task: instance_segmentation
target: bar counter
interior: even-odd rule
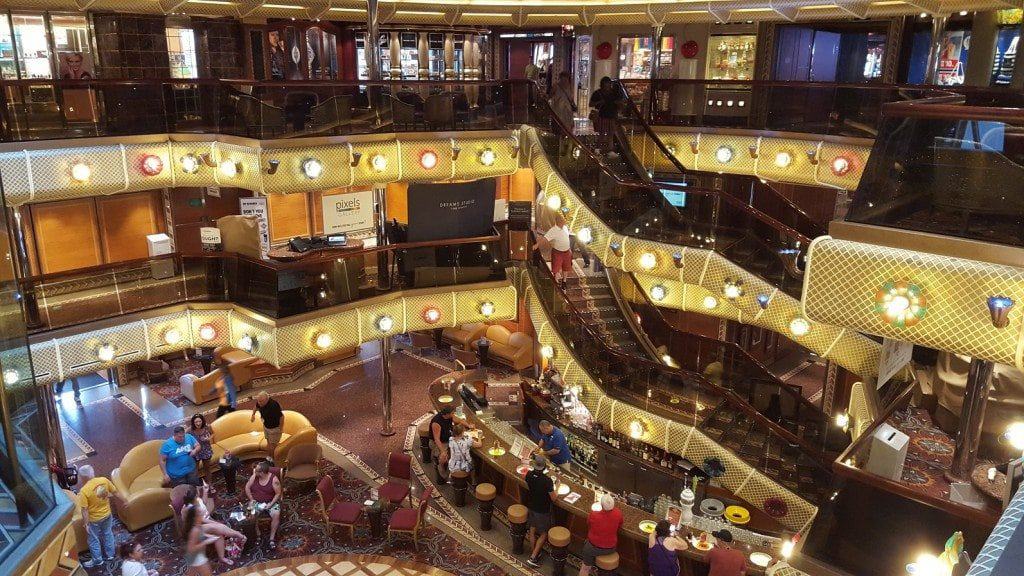
[[[473,451],[477,467],[477,482],[490,482],[497,487],[496,509],[504,511],[510,503],[526,503],[525,480],[516,470],[522,463],[521,459],[511,454],[512,441],[517,437],[527,446],[536,445],[528,437],[516,431],[507,423],[495,418],[492,408],[486,408],[476,414],[466,405],[463,410],[466,419],[483,432],[482,447]],[[620,534],[617,550],[620,556],[620,568],[632,573],[645,574],[648,537],[638,526],[643,521],[657,522],[661,518],[644,510],[628,505],[617,498],[617,506],[622,512],[624,521]],[[578,493],[581,497],[571,505],[560,495],[555,502],[554,524],[567,527],[572,535],[571,550],[577,553],[582,548],[587,532],[587,518],[595,498],[595,490],[584,486],[570,475],[551,474],[570,488],[570,493]],[[435,410],[445,406],[464,406],[457,387],[475,372],[454,372],[436,380],[428,388]],[[691,546],[678,553],[682,576],[706,574],[706,553]],[[732,546],[748,556],[747,575],[763,575],[765,569],[750,563],[749,556],[753,551],[763,552],[775,557],[777,550],[765,549],[734,540]],[[497,456],[488,453],[496,444],[506,452]],[[690,534],[699,535],[691,529]]]

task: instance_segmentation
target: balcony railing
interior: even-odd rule
[[[440,241],[401,243],[349,251],[322,251],[293,262],[265,260],[234,253],[175,254],[28,278],[20,281],[30,331],[38,332],[184,302],[231,302],[273,318],[283,318],[331,307],[393,290],[465,284],[503,279],[507,250],[502,236],[496,230],[493,235]]]

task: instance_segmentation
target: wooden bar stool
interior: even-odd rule
[[[466,496],[468,488],[469,478],[469,473],[461,470],[457,470],[450,473],[450,477],[454,491],[454,504],[459,507],[465,506],[466,501]]]
[[[571,539],[570,532],[566,527],[556,526],[550,529],[548,533],[548,541],[552,548],[551,555],[553,563],[552,572],[552,576],[564,576],[565,567],[568,554],[568,549]]]
[[[487,483],[479,483],[475,490],[475,496],[478,502],[478,508],[480,516],[480,527],[482,531],[491,531],[494,500],[496,496],[496,488],[493,484]]]
[[[430,422],[429,420],[417,426],[417,430],[419,437],[421,453],[421,460],[423,464],[429,464],[432,458]]]
[[[598,569],[598,576],[616,576],[619,565],[620,558],[618,552],[613,552],[613,553],[600,556],[597,557],[595,563]]]
[[[527,528],[526,524],[528,515],[528,510],[525,506],[518,504],[514,504],[508,507],[508,517],[513,545],[513,553],[518,555],[524,553],[524,539],[526,534]]]

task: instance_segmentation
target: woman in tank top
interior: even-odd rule
[[[677,551],[686,550],[688,546],[684,540],[673,535],[670,522],[663,519],[658,522],[654,530],[649,537],[648,563],[651,576],[678,576],[680,569],[677,556]]]

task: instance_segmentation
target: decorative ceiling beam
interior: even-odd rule
[[[651,24],[655,26],[659,26],[664,25],[666,17],[676,9],[676,6],[669,4],[648,4],[646,8],[646,14]]]
[[[870,7],[870,2],[838,2],[836,5],[840,10],[858,19],[866,19],[868,11]]]
[[[768,5],[770,9],[778,14],[790,22],[795,21],[800,7],[791,4],[787,5],[783,0],[770,0]]]

